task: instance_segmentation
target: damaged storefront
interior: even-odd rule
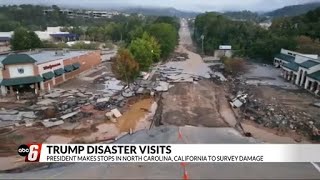
[[[320,61],[318,55],[307,54],[303,54],[296,52],[283,49],[279,55],[275,56],[274,61],[274,66],[282,68],[282,75],[284,79],[296,85],[301,87],[318,96],[320,95]]]
[[[0,55],[1,69],[0,83],[1,87],[1,95],[13,95],[19,93],[32,92],[36,94],[41,91],[50,90],[55,86],[75,77],[80,73],[101,63],[100,51],[38,51],[36,52],[29,52],[5,55]]]

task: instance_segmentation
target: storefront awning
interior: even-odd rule
[[[65,72],[70,72],[74,70],[74,67],[71,65],[66,65],[64,68]]]
[[[71,65],[75,68],[73,69],[79,69],[80,67],[80,63],[75,63]]]
[[[28,84],[32,84],[37,83],[42,81],[44,79],[40,76],[31,76],[27,77],[22,77],[18,78],[4,79],[2,80],[1,85],[6,86],[23,85]]]
[[[64,69],[62,68],[58,68],[60,69],[54,70],[54,71],[55,76],[58,77],[56,76],[60,76],[64,73]]]
[[[49,72],[42,74],[42,76],[45,80],[49,80],[53,78],[54,77],[54,73],[50,71],[51,72]]]

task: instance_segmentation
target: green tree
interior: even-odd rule
[[[132,30],[130,31],[128,37],[127,42],[129,43],[133,40],[139,38],[141,38],[144,32],[144,31],[143,27],[139,26],[137,27],[136,27]]]
[[[180,27],[180,23],[178,18],[167,16],[161,16],[159,17],[155,20],[155,23],[166,23],[171,25],[175,27],[177,31]]]
[[[41,48],[42,47],[42,43],[40,39],[36,33],[32,31],[28,32],[29,43],[30,45],[29,44],[29,49]]]
[[[98,45],[97,43],[93,43],[87,44],[83,42],[78,42],[71,46],[72,49],[84,49],[93,50],[98,49]]]
[[[137,39],[132,41],[130,45],[129,44],[129,49],[132,54],[137,62],[139,63],[139,66],[142,71],[144,71],[148,70],[151,65],[153,61],[153,59],[152,48],[150,44],[147,40],[140,38]]]
[[[11,45],[12,50],[22,50],[29,49],[30,47],[28,31],[24,28],[19,28],[14,31],[13,36],[10,43]]]
[[[266,60],[266,62],[272,62],[273,56],[283,48],[294,50],[296,49],[296,42],[294,37],[297,33],[297,31],[294,24],[286,19],[278,19],[275,21],[271,30],[266,30],[258,26],[252,22],[241,22],[233,21],[225,17],[215,13],[207,13],[200,15],[195,19],[194,32],[194,40],[200,48],[202,44],[201,35],[204,35],[204,50],[205,54],[213,54],[215,49],[218,49],[219,45],[226,44],[231,45],[234,51],[237,56],[251,57],[252,58]]]
[[[27,29],[23,28],[19,28],[14,31],[13,36],[10,43],[11,43],[11,46],[12,50],[22,50],[31,49],[40,48],[42,47],[42,43],[38,36],[33,32],[32,31],[28,32]]]
[[[149,33],[157,39],[160,45],[161,51],[161,57],[165,58],[169,57],[170,53],[172,53],[174,50],[178,40],[177,31],[172,25],[165,23],[155,23],[157,24],[152,24],[149,29]]]
[[[132,55],[128,49],[119,49],[116,57],[112,65],[112,70],[114,74],[115,74],[117,78],[123,80],[128,84],[134,80],[139,74],[139,65],[134,59]]]
[[[148,34],[149,33],[144,32],[142,36],[142,39],[146,40],[148,43],[149,41],[149,43],[151,47],[151,51],[153,56],[152,57],[153,62],[158,62],[160,59],[161,52],[161,48],[156,38]]]

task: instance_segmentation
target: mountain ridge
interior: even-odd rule
[[[314,2],[310,3],[296,5],[286,6],[282,8],[277,9],[263,14],[263,15],[273,17],[281,17],[296,16],[304,14],[308,12],[309,11],[315,10],[316,8],[320,7],[320,2]]]

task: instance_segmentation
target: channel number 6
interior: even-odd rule
[[[30,145],[29,150],[30,150],[28,154],[28,161],[36,161],[38,157],[38,153],[39,147],[38,145]]]

